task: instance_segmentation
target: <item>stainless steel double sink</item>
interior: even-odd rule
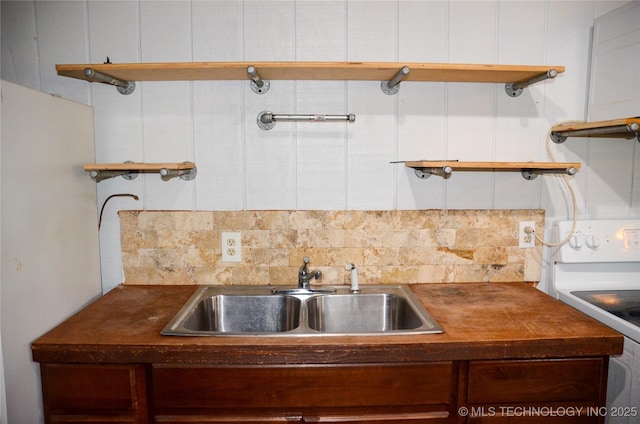
[[[183,336],[296,336],[420,334],[443,333],[442,328],[417,299],[409,288],[403,285],[393,286],[382,285],[378,286],[360,286],[360,293],[350,293],[347,286],[330,287],[333,292],[327,292],[327,285],[318,290],[276,289],[270,286],[204,286],[198,289],[162,331],[162,335]]]

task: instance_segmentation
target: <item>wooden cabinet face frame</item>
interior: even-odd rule
[[[121,364],[107,365],[85,364],[41,364],[46,423],[138,424],[153,423],[250,423],[331,422],[364,423],[548,423],[541,417],[525,417],[497,413],[500,406],[521,406],[557,408],[572,406],[599,407],[605,405],[608,357],[582,358],[461,361],[452,361],[394,364],[218,366],[161,364]],[[604,417],[567,416],[556,419],[558,423],[604,423]],[[462,416],[459,409],[494,411],[482,416]]]

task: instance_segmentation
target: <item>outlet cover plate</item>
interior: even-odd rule
[[[535,248],[535,233],[534,235],[535,227],[535,222],[531,221],[524,221],[519,223],[519,233],[518,237],[519,241],[519,248]],[[531,233],[527,233],[524,229],[530,227],[532,231]]]
[[[241,234],[238,232],[221,232],[221,239],[222,262],[241,262]]]

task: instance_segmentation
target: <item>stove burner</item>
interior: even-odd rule
[[[570,293],[584,300],[591,304],[600,308],[636,326],[640,327],[640,290],[595,290],[593,291],[573,291]]]

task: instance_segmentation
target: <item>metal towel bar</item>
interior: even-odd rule
[[[337,121],[354,122],[356,118],[354,114],[340,115],[307,114],[275,114],[269,111],[262,111],[257,118],[258,127],[264,130],[268,130],[272,129],[277,121],[310,122],[322,122]]]

